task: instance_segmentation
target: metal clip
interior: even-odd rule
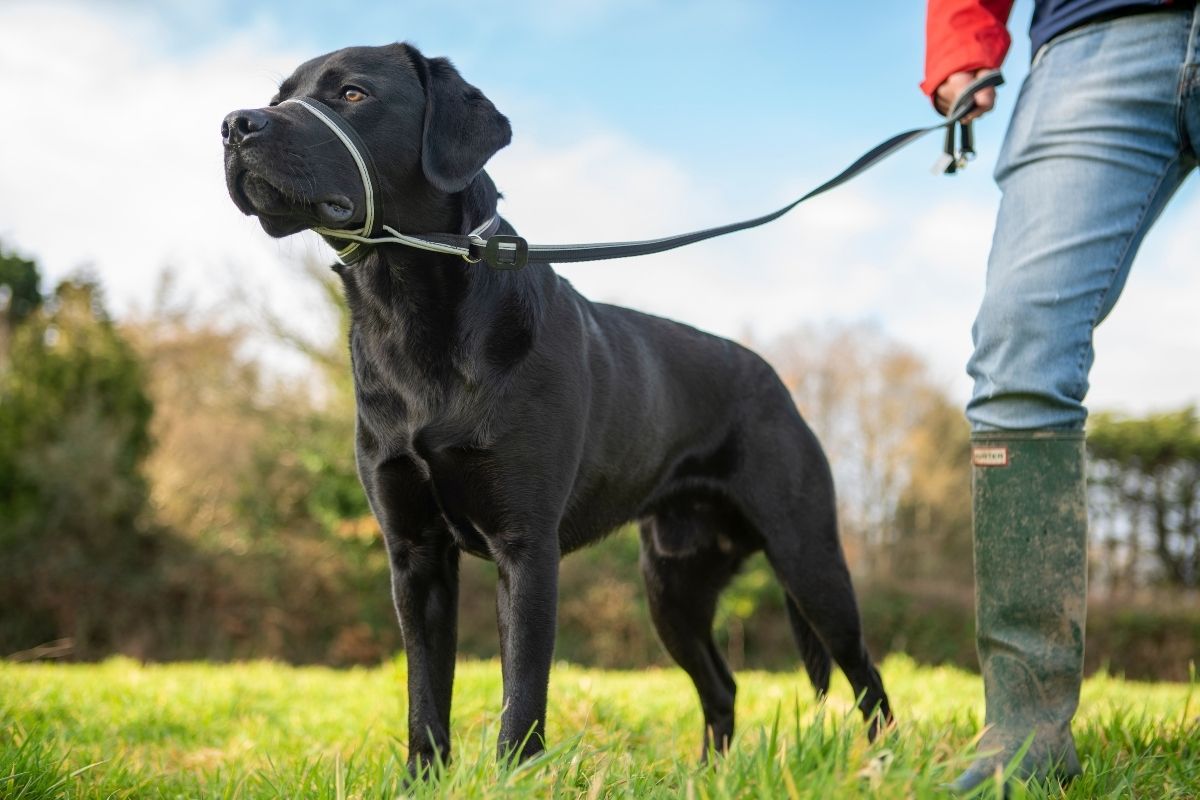
[[[943,152],[934,163],[931,171],[935,174],[953,174],[965,168],[977,156],[974,149],[972,123],[962,123],[960,124],[947,126]],[[955,130],[960,131],[959,143],[956,148]]]
[[[960,125],[960,146],[956,158],[958,169],[963,169],[970,161],[974,160],[976,154],[974,148],[972,122],[965,122]]]

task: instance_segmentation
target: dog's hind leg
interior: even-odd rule
[[[663,526],[686,526],[688,522],[676,518],[671,520],[661,517],[643,524],[641,530],[641,567],[647,590],[650,612],[660,638],[668,652],[692,679],[698,693],[704,717],[704,737],[701,759],[705,761],[710,750],[725,752],[733,735],[736,684],[729,668],[713,640],[712,626],[719,594],[737,569],[740,558],[733,559],[713,546],[679,552],[664,552],[661,546],[664,537],[673,537],[679,530],[664,530]]]
[[[831,657],[820,638],[804,616],[791,595],[787,594],[785,600],[787,614],[794,637],[799,648],[808,676],[820,699],[828,693],[831,671]]]
[[[785,387],[772,377],[772,387],[760,388],[763,406],[757,410],[759,424],[748,429],[742,448],[756,458],[747,457],[731,481],[732,494],[739,499],[741,511],[760,539],[765,555],[789,598],[788,611],[809,675],[819,694],[828,686],[828,654],[847,676],[868,726],[868,735],[873,739],[881,725],[891,720],[890,705],[881,679],[868,654],[851,578],[839,540],[834,485],[831,470],[816,437],[799,416]]]
[[[794,531],[795,518],[788,521],[789,531],[776,530],[765,537],[767,558],[788,594],[788,613],[810,677],[819,694],[827,690],[829,670],[827,651],[846,675],[858,699],[859,708],[869,723],[868,735],[873,740],[881,725],[891,720],[890,705],[879,674],[871,661],[865,641],[849,572],[837,538],[835,514],[830,493],[828,507],[815,513],[811,502],[801,531]]]

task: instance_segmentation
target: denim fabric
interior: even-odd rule
[[[1200,11],[1190,9],[1125,17],[1084,25],[1053,40],[1038,52],[1021,92],[995,172],[1002,196],[988,267],[985,296],[973,329],[975,351],[967,367],[976,384],[966,414],[974,430],[1082,429],[1087,413],[1083,403],[1094,356],[1092,331],[1116,303],[1141,240],[1195,164],[1200,141]]]

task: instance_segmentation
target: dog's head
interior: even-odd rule
[[[443,58],[427,59],[407,43],[384,46],[347,48],[307,61],[285,80],[267,107],[231,112],[222,123],[227,187],[234,202],[246,215],[257,215],[266,233],[279,238],[310,227],[352,229],[363,225],[367,195],[355,159],[329,126],[299,103],[284,103],[291,98],[314,98],[350,125],[372,156],[380,184],[377,217],[394,226],[420,225],[428,206],[469,186],[491,156],[511,140],[510,123],[479,90],[465,82],[450,62]]]

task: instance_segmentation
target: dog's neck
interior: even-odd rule
[[[407,358],[433,381],[478,371],[482,358],[488,368],[503,368],[520,359],[531,346],[540,329],[546,297],[556,277],[547,265],[531,266],[516,272],[498,272],[481,263],[471,264],[456,256],[439,254],[394,244],[375,246],[359,263],[338,269],[344,284],[355,334],[388,340],[397,356]],[[440,198],[442,203],[426,205],[428,216],[441,215],[441,229],[414,231],[467,233],[494,214],[499,194],[487,173],[482,171],[464,191]],[[499,232],[516,233],[504,219]]]

